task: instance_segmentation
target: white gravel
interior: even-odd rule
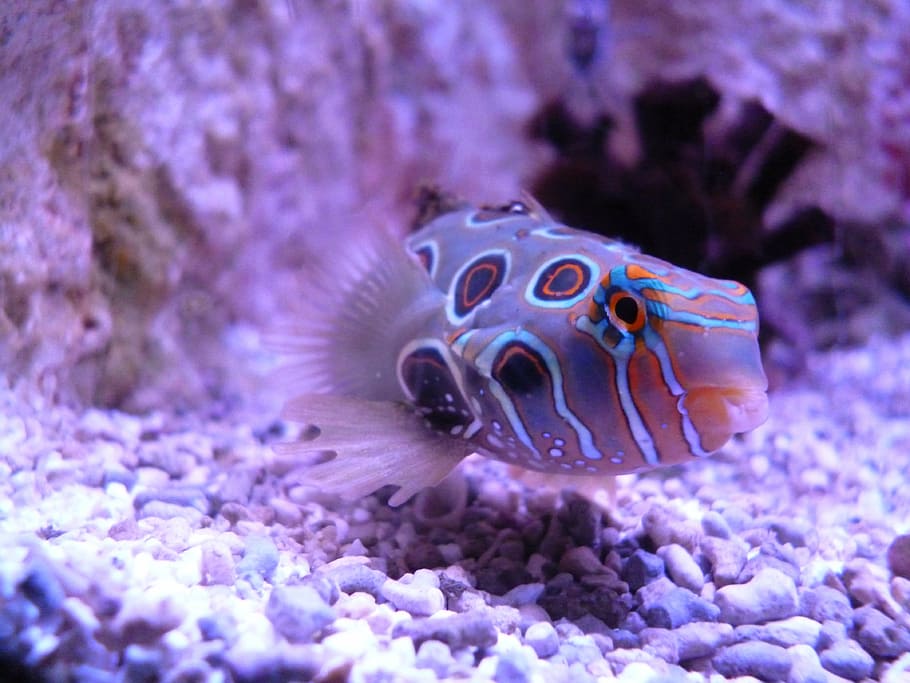
[[[81,412],[51,404],[21,387],[0,389],[0,663],[12,671],[49,680],[97,680],[250,681],[262,678],[371,681],[497,680],[502,681],[721,681],[733,677],[800,682],[873,679],[894,683],[910,680],[910,578],[888,568],[908,567],[907,543],[894,540],[910,532],[910,342],[910,336],[855,350],[813,355],[804,374],[772,393],[772,419],[713,459],[619,481],[616,500],[605,510],[573,494],[527,489],[495,462],[468,462],[463,477],[396,510],[386,506],[388,492],[348,505],[307,488],[305,470],[273,454],[269,444],[281,436],[267,415],[236,412],[222,419],[155,414],[140,417],[93,409]]]

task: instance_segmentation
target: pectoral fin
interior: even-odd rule
[[[283,411],[283,418],[316,426],[320,434],[308,440],[279,444],[274,448],[281,454],[305,457],[319,451],[333,451],[334,459],[314,465],[308,470],[309,480],[316,487],[352,500],[365,496],[386,485],[397,485],[399,489],[388,502],[394,506],[402,504],[423,488],[435,485],[445,477],[471,450],[464,441],[439,434],[431,430],[420,415],[407,405],[390,401],[374,401],[333,395],[307,394],[291,400]]]

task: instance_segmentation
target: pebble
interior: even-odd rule
[[[291,643],[309,643],[324,628],[333,622],[336,616],[334,611],[312,586],[298,585],[296,586],[276,586],[272,591],[265,609],[265,614],[276,630]]]
[[[703,622],[694,622],[680,627],[674,630],[677,641],[677,646],[679,661],[684,661],[709,656],[720,648],[733,643],[735,636],[733,627],[725,623]]]
[[[802,644],[793,646],[788,649],[792,665],[787,683],[830,683],[829,676],[822,666],[818,654],[814,648],[808,645]]]
[[[715,598],[715,603],[720,609],[720,620],[734,625],[753,624],[790,617],[798,611],[798,596],[793,579],[773,567],[760,570],[749,582],[742,584],[731,584],[718,589]]]
[[[470,612],[443,617],[417,619],[396,624],[392,631],[394,638],[409,637],[417,646],[429,640],[436,640],[444,643],[454,650],[466,647],[490,647],[497,642],[497,631],[493,622],[487,614],[480,612]]]
[[[827,671],[847,679],[857,681],[869,677],[872,673],[874,666],[874,660],[856,641],[845,639],[835,643],[829,648],[823,651],[820,656],[821,664]]]
[[[701,523],[703,530],[710,536],[725,539],[731,538],[732,532],[725,518],[719,513],[709,509],[702,517]]]
[[[498,655],[494,676],[495,680],[499,683],[531,683],[533,676],[533,665],[537,662],[533,652],[529,653],[523,649],[510,649]]]
[[[781,681],[786,679],[791,667],[790,655],[787,650],[776,645],[759,641],[752,641],[730,645],[712,658],[712,663],[715,669],[724,676],[734,677],[745,676],[753,676],[765,681]]]
[[[867,652],[875,656],[885,658],[893,658],[910,651],[910,630],[871,606],[865,606],[855,610],[853,620],[856,640],[863,648]]]
[[[910,534],[897,535],[889,546],[887,552],[887,560],[888,568],[894,576],[899,576],[910,580]]]
[[[664,561],[668,575],[676,584],[693,592],[698,593],[704,585],[705,577],[700,567],[688,551],[679,544],[670,544],[659,549],[658,554]]]
[[[431,639],[423,642],[419,647],[416,654],[416,667],[433,671],[436,676],[441,679],[448,677],[452,669],[455,664],[455,660],[449,647],[443,642]]]
[[[628,585],[630,591],[635,592],[645,585],[658,578],[664,576],[665,565],[664,560],[656,555],[640,549],[634,552],[626,561],[622,569],[621,577]]]
[[[321,567],[319,571],[336,584],[340,590],[346,593],[363,592],[378,598],[381,594],[381,588],[388,578],[384,573],[371,569],[361,562],[347,562],[338,565]]]
[[[43,561],[33,561],[29,570],[21,584],[20,588],[25,596],[38,608],[41,615],[46,617],[58,612],[61,608],[66,596],[60,582],[49,564]]]
[[[252,534],[245,538],[244,553],[243,557],[236,565],[237,577],[249,579],[252,575],[270,581],[278,565],[279,559],[278,550],[273,540],[266,535]]]
[[[586,665],[591,663],[601,658],[602,656],[601,650],[591,636],[585,634],[569,636],[559,645],[559,651],[570,665],[577,662]]]
[[[831,620],[846,624],[851,624],[853,616],[853,609],[847,596],[834,588],[824,585],[820,585],[802,592],[800,596],[801,610],[804,614],[815,621],[822,623]]]
[[[202,581],[204,585],[232,585],[234,581],[234,560],[230,549],[226,544],[219,541],[208,541],[202,545],[202,554],[201,567]]]
[[[739,539],[729,539],[710,537],[703,537],[700,542],[700,549],[711,565],[714,584],[719,587],[735,583],[746,562],[746,550]]]
[[[445,597],[440,589],[431,582],[417,578],[420,573],[427,570],[418,570],[411,580],[407,574],[398,581],[392,580],[385,581],[379,590],[382,597],[389,601],[397,609],[403,610],[414,616],[428,616],[445,608],[446,604]]]
[[[524,641],[537,653],[538,657],[544,658],[549,657],[556,653],[559,649],[559,638],[556,631],[550,622],[544,621],[530,626],[525,633]]]
[[[650,603],[644,615],[647,626],[662,628],[675,628],[691,622],[702,621],[716,621],[721,611],[716,605],[681,587],[675,587]]]
[[[805,644],[815,647],[818,641],[822,625],[816,621],[803,616],[794,616],[787,619],[770,622],[760,625],[750,624],[737,626],[735,630],[736,636],[739,640],[759,640],[786,648],[799,644]]]

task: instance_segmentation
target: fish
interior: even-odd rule
[[[768,418],[767,383],[758,342],[759,319],[754,296],[743,284],[702,275],[644,254],[632,245],[563,225],[531,198],[485,208],[461,201],[440,201],[403,243],[382,232],[348,245],[346,252],[306,278],[295,329],[281,335],[274,347],[294,360],[282,373],[295,395],[284,407],[282,418],[309,425],[298,440],[276,445],[278,452],[309,459],[308,483],[352,500],[388,485],[399,487],[388,503],[399,506],[422,489],[440,482],[468,455],[479,454],[556,481],[565,475],[606,478],[701,458],[718,450],[734,435],[755,429]]]

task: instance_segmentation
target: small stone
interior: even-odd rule
[[[209,641],[220,639],[225,641],[232,642],[236,636],[237,630],[237,626],[236,621],[233,616],[225,612],[218,612],[208,616],[200,617],[197,621],[197,625],[204,641]]]
[[[910,579],[910,533],[896,536],[887,549],[887,563],[890,570],[893,575],[902,577],[906,579]]]
[[[906,653],[893,662],[886,669],[881,679],[881,683],[906,683],[910,678],[910,653]]]
[[[546,658],[556,653],[559,649],[559,639],[557,634],[551,623],[547,622],[540,622],[529,627],[525,633],[524,641],[533,649],[540,658]]]
[[[716,621],[720,613],[720,609],[714,604],[681,587],[675,587],[651,603],[644,616],[648,625],[652,627],[673,629],[685,624],[696,621]]]
[[[564,641],[559,647],[559,651],[570,665],[576,662],[586,665],[601,658],[602,656],[600,649],[591,637],[583,634],[571,636]]]
[[[721,647],[728,645],[734,641],[734,630],[732,626],[725,623],[703,622],[694,622],[681,626],[673,631],[677,642],[678,661],[683,662],[693,659],[711,656]]]
[[[25,597],[37,607],[42,616],[47,617],[59,611],[66,597],[63,589],[51,566],[46,561],[33,561],[29,570],[20,586]]]
[[[416,667],[424,669],[428,669],[434,672],[439,679],[443,679],[448,677],[452,668],[455,664],[455,660],[448,646],[444,643],[438,640],[427,640],[422,643],[417,651],[416,658]]]
[[[773,568],[761,569],[748,583],[727,585],[719,589],[715,596],[715,603],[720,609],[720,619],[733,625],[761,623],[765,621],[788,618],[798,611],[798,597],[794,581],[787,575]]]
[[[823,623],[819,633],[818,641],[816,646],[818,650],[823,650],[829,648],[835,643],[839,642],[847,638],[847,626],[839,621],[830,620]]]
[[[418,646],[429,640],[435,640],[445,643],[454,651],[467,647],[491,647],[497,642],[497,631],[490,617],[482,612],[469,612],[445,617],[417,619],[396,624],[393,630],[393,638],[408,637]]]
[[[324,628],[335,620],[335,613],[312,586],[277,586],[273,589],[266,607],[265,614],[279,633],[292,643],[302,643],[309,642]]]
[[[279,562],[278,550],[273,540],[268,536],[257,534],[252,534],[245,539],[244,556],[236,565],[236,573],[238,577],[248,579],[252,576],[257,576],[266,580],[270,580]]]
[[[705,581],[703,572],[690,553],[684,548],[677,544],[670,544],[659,549],[658,554],[664,561],[668,575],[678,585],[696,593],[700,591]]]
[[[910,651],[910,631],[880,611],[870,606],[864,606],[854,611],[853,625],[856,630],[856,639],[866,652],[878,657],[887,658],[893,658]]]
[[[814,647],[818,641],[822,625],[814,620],[801,616],[794,616],[787,619],[769,622],[762,625],[756,625],[750,624],[738,626],[735,631],[738,640],[758,640],[787,648],[800,644],[806,644]]]
[[[611,629],[610,636],[615,649],[636,649],[640,647],[641,642],[638,633],[622,628],[617,629]]]
[[[623,566],[621,577],[628,585],[631,592],[636,592],[643,586],[664,575],[665,565],[663,559],[656,555],[639,549],[630,556]]]
[[[727,522],[721,514],[712,510],[705,512],[701,521],[703,530],[710,536],[725,539],[730,538],[732,532]]]
[[[835,589],[826,585],[820,585],[805,591],[800,595],[802,612],[812,619],[821,623],[831,620],[846,624],[851,624],[853,616],[853,609],[847,596]]]
[[[545,585],[541,583],[531,583],[518,585],[493,603],[496,604],[502,604],[517,607],[535,604],[545,590]]]
[[[668,663],[677,663],[679,660],[678,647],[678,642],[675,631],[669,629],[659,628],[647,628],[642,630],[639,635],[642,649],[652,655]]]
[[[381,595],[397,609],[401,609],[415,616],[429,616],[445,608],[446,604],[445,597],[440,589],[417,581],[407,583],[403,577],[400,581],[389,580],[382,584],[380,591]]]
[[[381,587],[389,578],[381,572],[374,570],[359,562],[348,562],[328,568],[328,566],[320,568],[319,572],[323,573],[326,577],[335,582],[339,589],[346,593],[362,592],[377,597],[381,594]]]
[[[559,571],[571,574],[577,578],[581,578],[588,575],[602,573],[606,570],[593,550],[587,546],[573,547],[565,553],[563,555],[559,565]]]
[[[677,543],[689,549],[695,549],[695,540],[699,534],[697,529],[686,519],[666,508],[654,504],[642,517],[641,522],[645,532],[653,541],[656,547],[666,546],[672,543]]]
[[[847,679],[857,681],[869,677],[872,673],[875,664],[874,659],[855,641],[846,639],[835,643],[829,648],[821,653],[820,658],[821,664],[827,671]]]
[[[511,649],[499,654],[494,676],[495,680],[499,683],[529,683],[532,679],[533,655],[522,649]]]
[[[712,567],[712,573],[715,585],[719,587],[726,586],[735,582],[746,562],[746,551],[741,542],[735,539],[729,539],[709,537],[703,537],[700,542],[700,548]]]
[[[818,655],[814,648],[808,645],[800,644],[788,649],[792,665],[789,675],[788,683],[829,683],[829,676],[822,666]]]
[[[712,662],[715,669],[721,674],[728,677],[751,676],[767,681],[781,681],[786,679],[791,667],[790,657],[787,650],[778,646],[758,641],[732,644],[713,657]]]
[[[213,540],[202,544],[202,560],[201,565],[202,579],[203,585],[232,585],[234,581],[234,561],[230,548],[222,542]]]

